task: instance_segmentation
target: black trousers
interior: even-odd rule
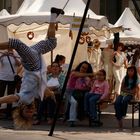
[[[7,87],[7,95],[10,95],[15,93],[15,86],[16,86],[14,81],[8,81],[0,80],[0,97],[3,97],[5,93]],[[7,117],[10,116],[11,116],[12,106],[12,104],[7,104],[7,108],[6,113]]]

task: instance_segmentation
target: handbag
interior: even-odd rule
[[[14,77],[14,81],[17,86],[18,83],[22,83],[21,82],[22,77],[21,77],[17,74],[15,72],[12,64],[10,58],[8,54],[7,56],[8,60],[11,67],[12,71],[15,76]]]

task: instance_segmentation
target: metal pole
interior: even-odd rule
[[[53,134],[53,133],[57,119],[58,113],[60,108],[61,102],[63,99],[64,94],[66,89],[67,83],[69,76],[69,75],[71,71],[71,70],[74,60],[78,46],[79,41],[80,37],[80,35],[81,35],[85,20],[86,20],[86,16],[89,8],[90,2],[90,0],[87,1],[87,2],[83,16],[80,27],[76,41],[73,52],[69,66],[67,74],[65,80],[62,90],[61,96],[59,101],[58,103],[58,107],[57,105],[56,111],[54,116],[54,120],[49,133],[48,136],[52,136]]]

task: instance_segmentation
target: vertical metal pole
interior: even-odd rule
[[[63,99],[64,94],[66,89],[67,83],[69,76],[69,75],[71,71],[71,70],[74,60],[78,46],[79,41],[80,37],[84,24],[85,20],[86,20],[86,16],[89,8],[90,2],[90,0],[87,1],[87,2],[83,16],[80,27],[76,41],[73,52],[69,66],[67,74],[65,80],[62,90],[61,96],[59,101],[58,103],[58,107],[57,105],[56,111],[54,116],[54,120],[49,133],[48,136],[52,136],[53,134],[53,133],[57,119],[57,117],[61,104],[61,102]]]

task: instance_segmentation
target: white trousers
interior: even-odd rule
[[[118,68],[114,66],[113,67],[113,73],[115,80],[115,87],[114,92],[118,94],[120,94],[121,87],[122,81],[125,75],[126,75],[126,71],[124,67]]]
[[[77,101],[73,98],[75,97],[71,96],[69,101],[70,103],[70,108],[69,117],[69,121],[76,121],[77,119]]]

